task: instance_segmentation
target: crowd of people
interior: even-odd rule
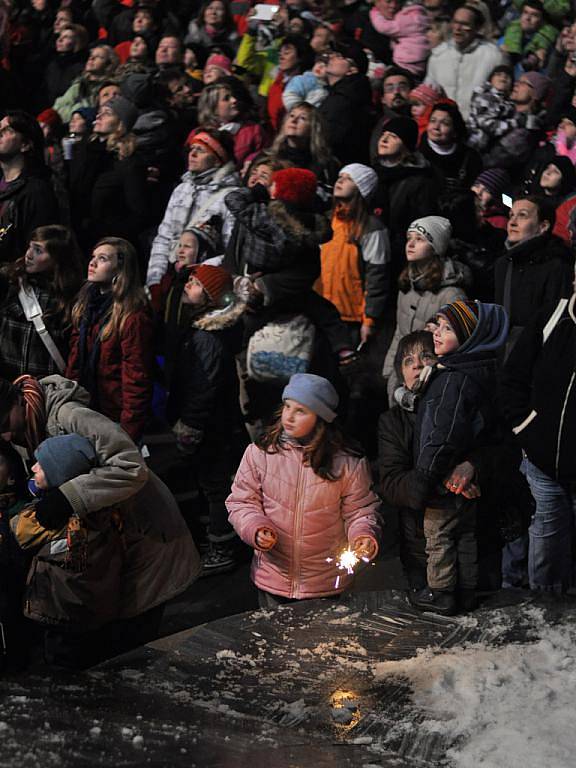
[[[198,0],[0,0],[0,547],[0,639],[16,655],[40,637],[48,661],[81,667],[155,636],[165,603],[200,577],[233,570],[253,550],[252,576],[263,608],[312,597],[336,599],[352,581],[339,559],[343,549],[360,562],[373,560],[394,527],[413,606],[450,615],[475,609],[479,589],[520,588],[563,594],[575,584],[573,551],[576,297],[576,22],[569,0],[373,0],[283,0],[278,4]],[[163,443],[172,458],[162,480],[150,470],[148,443]],[[195,500],[190,510],[176,504],[189,493]]]

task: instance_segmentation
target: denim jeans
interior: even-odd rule
[[[573,489],[558,483],[550,478],[526,458],[522,461],[521,470],[525,475],[536,503],[536,511],[529,529],[528,575],[531,589],[552,592],[565,592],[573,583],[573,564],[572,545],[576,496]]]

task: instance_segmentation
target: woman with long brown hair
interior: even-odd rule
[[[64,372],[58,358],[67,358],[71,318],[71,310],[82,282],[80,256],[74,236],[68,228],[58,225],[49,225],[36,228],[32,233],[26,253],[15,262],[5,267],[0,274],[0,375],[12,379],[25,373],[38,377]],[[40,316],[36,323],[28,317],[38,313],[39,308]]]
[[[120,424],[135,442],[140,440],[149,416],[152,395],[153,349],[153,325],[152,314],[140,278],[136,251],[130,243],[120,238],[110,237],[101,239],[95,246],[88,267],[88,276],[72,312],[73,329],[70,354],[66,373],[67,377],[78,381],[90,394],[92,407]]]
[[[289,162],[296,167],[305,168],[314,172],[319,180],[319,194],[328,200],[338,173],[338,162],[331,153],[327,138],[325,125],[322,117],[316,108],[307,103],[301,103],[292,107],[285,117],[281,127],[271,148],[271,152],[276,159]]]

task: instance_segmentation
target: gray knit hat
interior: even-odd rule
[[[354,163],[344,166],[339,172],[339,174],[348,174],[358,188],[359,192],[363,199],[369,198],[375,191],[378,183],[378,178],[376,172],[371,168],[365,165],[358,163]]]
[[[138,110],[132,102],[121,95],[118,95],[113,97],[110,101],[106,102],[104,106],[110,108],[123,124],[127,132],[131,130],[139,116]]]
[[[452,235],[452,227],[449,220],[440,216],[427,216],[413,221],[408,228],[407,232],[415,231],[425,237],[431,245],[436,255],[441,257],[445,255]]]
[[[44,472],[49,488],[56,488],[79,475],[86,474],[95,466],[97,459],[95,449],[89,440],[77,434],[55,436],[47,439],[39,445],[34,454]]]
[[[339,397],[333,385],[325,378],[312,374],[294,374],[284,389],[281,400],[291,399],[307,407],[326,422],[332,422],[337,416],[336,412],[339,402]]]

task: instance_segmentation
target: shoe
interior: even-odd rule
[[[478,607],[477,595],[475,589],[460,589],[458,592],[458,606],[461,612],[466,613],[473,611]]]
[[[237,560],[234,554],[232,547],[227,545],[212,543],[210,549],[202,558],[202,570],[200,574],[200,578],[215,575],[233,570],[237,565]]]
[[[449,590],[433,590],[426,586],[425,588],[409,596],[410,601],[412,605],[420,610],[434,612],[446,616],[454,616],[457,612],[457,607],[456,598],[454,592]]]

